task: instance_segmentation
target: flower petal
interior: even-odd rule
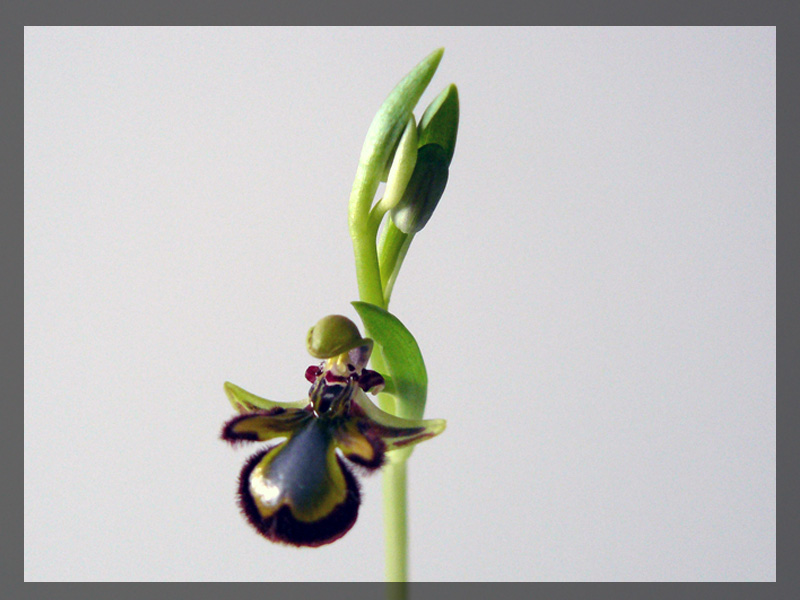
[[[362,391],[358,390],[353,396],[352,413],[358,422],[358,427],[367,439],[379,438],[385,445],[386,451],[401,448],[410,447],[420,442],[433,437],[443,432],[446,426],[446,421],[441,419],[424,420],[420,419],[407,419],[395,416],[383,411],[372,402]]]
[[[319,419],[311,419],[303,428],[287,441],[254,455],[246,464],[240,475],[239,496],[240,506],[250,522],[262,535],[274,541],[300,546],[319,546],[336,540],[351,528],[357,517],[360,500],[360,494],[356,480],[345,464],[336,454],[329,423]]]
[[[334,434],[337,445],[347,459],[369,470],[379,469],[384,463],[386,444],[378,434],[362,419],[351,419],[339,425]]]
[[[313,412],[304,409],[275,407],[269,410],[256,411],[236,416],[226,423],[221,434],[222,439],[233,443],[249,441],[264,441],[281,437],[290,437],[313,417]]]
[[[285,408],[302,408],[309,403],[307,399],[301,401],[286,403],[280,403],[268,400],[255,395],[229,382],[225,382],[224,387],[227,396],[231,404],[238,413],[246,413],[258,410],[267,410],[278,407]]]

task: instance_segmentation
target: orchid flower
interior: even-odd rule
[[[368,473],[383,466],[387,451],[411,446],[437,435],[445,429],[445,421],[400,418],[380,410],[366,395],[384,390],[387,382],[381,374],[365,368],[372,352],[373,340],[361,337],[356,326],[346,317],[334,315],[325,318],[310,331],[318,332],[333,323],[328,329],[351,334],[342,341],[335,341],[334,355],[317,349],[317,358],[326,358],[322,363],[308,367],[306,377],[312,384],[306,400],[293,403],[277,403],[254,395],[231,383],[225,383],[225,390],[231,403],[240,414],[226,422],[221,438],[234,444],[253,442],[271,442],[247,460],[240,474],[238,496],[241,509],[248,521],[269,540],[300,546],[318,546],[332,542],[346,533],[356,521],[360,503],[359,487],[351,464]]]

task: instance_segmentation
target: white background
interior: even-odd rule
[[[457,29],[92,29],[26,28],[25,39],[25,580],[380,580],[383,575],[380,475],[363,480],[362,510],[354,529],[332,546],[301,550],[273,545],[257,535],[237,512],[234,499],[237,473],[252,448],[233,450],[217,438],[231,411],[221,387],[226,379],[273,400],[297,400],[307,393],[305,331],[325,313],[356,314],[348,304],[357,296],[346,214],[350,187],[368,122],[396,82],[435,47],[446,46],[444,59],[416,114],[450,81],[459,85],[462,121],[447,191],[429,225],[415,240],[395,288],[392,309],[416,336],[425,356],[430,380],[427,416],[448,419],[447,433],[417,448],[410,464],[411,575],[416,580],[726,580],[775,580],[775,29]]]

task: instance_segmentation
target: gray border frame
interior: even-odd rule
[[[175,3],[155,2],[111,3],[106,0],[11,2],[3,11],[1,41],[4,79],[23,87],[24,25],[146,25],[235,24],[308,25],[307,15],[313,15],[316,25],[410,25],[423,14],[428,24],[531,25],[778,25],[778,71],[783,76],[777,96],[777,112],[783,116],[778,145],[777,195],[781,218],[778,222],[778,270],[785,282],[797,279],[795,230],[797,203],[789,201],[789,179],[800,159],[797,124],[787,117],[795,106],[796,69],[789,70],[790,57],[798,55],[795,38],[797,17],[788,1],[678,0],[657,3],[638,0],[580,0],[512,6],[487,3],[469,8],[458,2],[458,11],[446,10],[456,2],[430,4],[411,0],[398,5],[352,3],[348,6],[323,0],[310,0],[273,6],[265,2],[207,3],[183,7]],[[777,583],[630,583],[410,584],[411,599],[448,596],[484,598],[494,594],[553,597],[716,598],[788,597],[788,590],[799,588],[790,558],[795,557],[798,525],[795,519],[787,519],[778,530],[776,563],[781,576]],[[777,306],[784,321],[777,331],[778,407],[778,470],[783,474],[777,495],[777,507],[782,514],[796,512],[798,498],[796,468],[792,459],[799,455],[793,433],[797,420],[797,355],[800,324],[797,315],[797,293],[779,286]],[[15,283],[2,286],[3,332],[13,332],[4,342],[3,379],[11,384],[5,402],[11,413],[8,422],[24,422],[23,410],[24,330],[15,317],[24,311],[24,202],[9,201],[3,205],[4,278]],[[24,98],[18,98],[15,85],[6,85],[2,95],[3,169],[5,194],[8,199],[24,198],[23,159],[17,148],[24,148]],[[147,595],[170,597],[179,589],[154,584],[106,584],[89,588],[87,584],[39,584],[21,585],[13,578],[4,588],[10,597],[34,597],[56,595],[138,597],[147,585]],[[329,600],[359,596],[370,598],[382,597],[386,584],[270,584],[249,589],[281,598],[323,597]],[[3,521],[3,562],[12,573],[22,571],[9,547],[24,535],[23,526],[6,511]],[[23,443],[24,427],[4,431],[4,456],[12,456]],[[23,340],[22,367],[11,354],[10,342],[21,328]],[[213,598],[223,590],[210,583],[207,594]],[[22,253],[22,269],[16,252]]]

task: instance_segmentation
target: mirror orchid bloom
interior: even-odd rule
[[[320,546],[334,541],[344,535],[356,522],[361,496],[353,465],[366,472],[377,471],[386,461],[386,453],[399,448],[406,448],[437,435],[445,429],[445,420],[416,420],[397,417],[383,411],[367,397],[392,385],[380,373],[365,368],[374,345],[370,338],[359,338],[358,345],[306,369],[306,377],[312,384],[307,399],[293,403],[277,403],[254,395],[230,383],[225,383],[225,390],[231,403],[239,414],[224,424],[221,437],[232,444],[263,442],[269,443],[248,459],[239,476],[238,500],[242,512],[257,531],[272,541],[299,546]]]

